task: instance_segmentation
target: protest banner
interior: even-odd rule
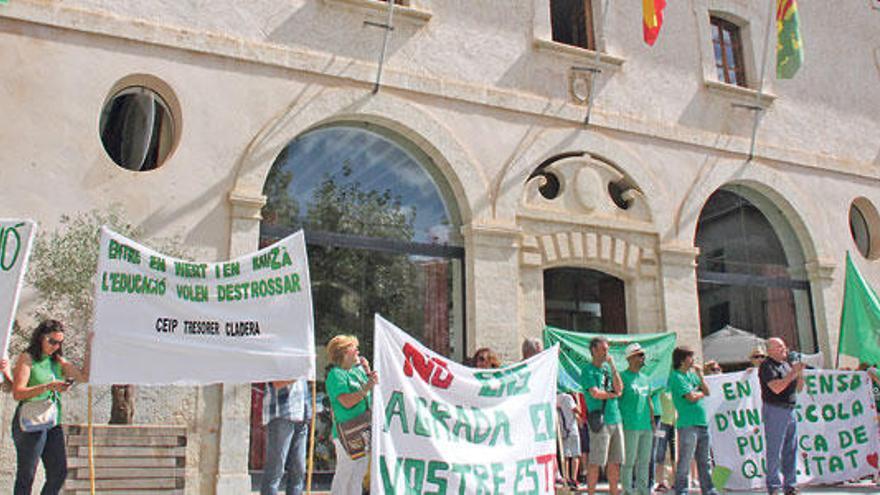
[[[591,360],[589,344],[592,339],[599,336],[607,338],[610,344],[609,352],[619,370],[624,370],[629,366],[625,356],[625,348],[632,343],[639,343],[646,352],[645,366],[641,371],[649,380],[651,388],[655,390],[665,388],[671,368],[671,357],[676,341],[676,333],[628,334],[598,334],[568,331],[548,326],[544,328],[543,337],[545,348],[558,343],[560,347],[560,366],[558,382],[559,390],[567,392],[582,392],[580,376],[582,367]]]
[[[870,393],[871,385],[869,377],[863,372],[824,370],[805,370],[805,386],[797,396],[798,485],[830,484],[860,478],[878,471],[878,435],[875,407]],[[705,377],[712,393],[706,399],[716,466],[712,477],[718,489],[759,490],[765,487],[766,468],[764,431],[761,412],[762,405],[759,381],[756,370]]]
[[[23,279],[26,271],[32,243],[36,230],[36,224],[29,220],[0,219],[0,326],[0,357],[8,358],[8,350],[9,340],[14,321]]]
[[[168,257],[111,231],[105,227],[102,231],[95,296],[95,311],[90,382],[98,384],[181,384],[242,383],[299,378],[315,379],[315,356],[311,291],[304,236],[301,231],[259,251],[227,262],[211,263],[185,261]]]
[[[380,380],[373,392],[371,492],[377,494],[466,494],[489,493],[522,494],[548,494],[554,492],[556,441],[555,428],[557,359],[558,345],[522,362],[498,369],[475,369],[451,362],[426,347],[376,314],[375,333],[375,367]]]

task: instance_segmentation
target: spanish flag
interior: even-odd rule
[[[666,0],[643,0],[643,28],[644,40],[649,46],[653,46],[659,34],[663,21],[663,10],[666,5]]]
[[[796,0],[777,0],[776,19],[778,40],[777,41],[777,79],[791,79],[803,63],[804,53],[799,26],[799,16]]]

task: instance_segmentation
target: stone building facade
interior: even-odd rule
[[[517,359],[522,338],[538,335],[550,316],[585,329],[635,333],[670,331],[699,350],[702,338],[728,324],[764,336],[776,333],[798,341],[805,352],[822,351],[829,365],[835,354],[847,251],[869,279],[880,283],[880,218],[875,207],[880,201],[880,13],[869,0],[800,3],[806,62],[793,80],[777,80],[774,76],[769,1],[697,0],[669,2],[659,40],[653,48],[643,44],[639,2],[587,1],[588,48],[562,38],[551,0],[409,0],[394,8],[378,92],[374,90],[388,17],[387,3],[377,0],[254,0],[250,1],[12,0],[0,6],[0,178],[0,217],[33,217],[44,231],[56,227],[61,215],[119,204],[150,239],[178,235],[201,259],[222,260],[254,251],[260,242],[270,176],[297,139],[325,129],[359,130],[397,146],[428,175],[444,205],[446,233],[435,239],[413,237],[416,255],[458,260],[422,286],[424,299],[436,298],[439,277],[448,277],[448,311],[430,317],[433,327],[449,327],[433,340],[459,360],[483,345],[498,350],[506,361]],[[189,429],[187,493],[241,493],[246,490],[252,392],[247,386],[219,385],[201,388],[141,390],[138,422],[185,424]],[[114,100],[132,87],[158,96],[170,127],[162,131],[155,168],[144,172],[123,168],[112,154],[102,127]],[[736,31],[736,83],[718,70],[724,29]],[[5,426],[0,455],[0,491],[11,486],[14,452]],[[82,398],[72,400],[68,421],[83,420]],[[755,112],[760,112],[754,157],[749,158]],[[24,314],[39,301],[28,291],[19,312]],[[9,424],[14,404],[3,398],[3,424]],[[550,284],[562,284],[553,300],[546,296]]]

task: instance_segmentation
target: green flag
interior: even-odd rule
[[[841,319],[838,353],[855,357],[864,362],[880,365],[880,300],[875,292],[859,272],[853,263],[848,252],[846,262],[845,286]]]
[[[776,16],[777,32],[777,78],[782,79],[791,79],[803,63],[804,53],[799,26],[799,16],[796,0],[777,0]]]
[[[632,334],[597,334],[568,331],[548,326],[544,328],[543,337],[545,348],[549,348],[556,343],[560,344],[558,388],[562,392],[583,392],[580,385],[581,367],[591,360],[589,344],[593,338],[602,335],[610,341],[610,353],[619,371],[625,370],[629,366],[624,354],[626,346],[635,342],[639,343],[645,351],[646,357],[645,365],[642,371],[649,379],[652,388],[658,389],[665,387],[671,368],[671,357],[676,341],[676,335],[672,333]]]

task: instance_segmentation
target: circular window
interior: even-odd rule
[[[865,258],[872,259],[876,259],[880,253],[880,249],[877,245],[880,241],[875,234],[880,223],[880,216],[872,203],[865,198],[857,198],[851,205],[849,213],[849,223],[851,236],[858,250]]]
[[[176,140],[175,124],[171,109],[164,99],[155,91],[145,86],[136,85],[126,87],[117,91],[105,102],[100,119],[100,134],[104,149],[115,163],[123,168],[134,171],[147,171],[155,169],[162,165],[171,153]]]

